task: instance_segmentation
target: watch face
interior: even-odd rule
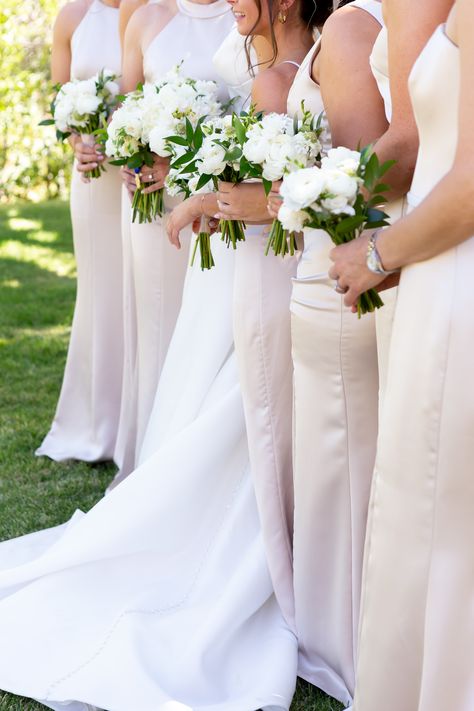
[[[380,274],[383,273],[380,267],[379,261],[374,247],[373,247],[369,251],[367,255],[367,266],[370,271],[376,274]]]

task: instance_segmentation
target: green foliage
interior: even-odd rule
[[[56,141],[54,128],[39,126],[40,121],[48,115],[53,91],[49,78],[50,46],[53,22],[59,7],[57,0],[38,0],[34,2],[20,3],[16,0],[2,0],[0,7],[0,65],[2,69],[0,78],[0,200],[5,201],[18,197],[34,200],[67,195],[71,165],[70,149]]]

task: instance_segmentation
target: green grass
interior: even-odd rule
[[[114,471],[112,465],[90,465],[78,462],[58,463],[34,456],[34,451],[48,430],[53,416],[61,382],[75,297],[75,269],[68,204],[56,201],[38,204],[20,203],[0,208],[0,541],[64,522],[78,508],[88,510],[101,496]],[[300,682],[291,711],[339,711],[341,706],[308,684]],[[44,711],[44,705],[0,692],[0,711]]]

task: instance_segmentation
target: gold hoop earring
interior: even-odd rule
[[[287,14],[280,10],[278,14],[278,19],[281,24],[283,24],[286,22],[287,18]]]

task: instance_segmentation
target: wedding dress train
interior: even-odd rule
[[[140,458],[142,465],[85,515],[78,512],[69,524],[0,544],[0,689],[35,698],[56,711],[88,711],[92,706],[112,711],[283,711],[289,708],[296,683],[297,641],[278,608],[267,566],[251,476],[242,400],[233,343],[232,312],[235,255],[216,236],[212,243],[216,268],[204,273],[197,266],[188,270],[180,313],[167,356]]]

